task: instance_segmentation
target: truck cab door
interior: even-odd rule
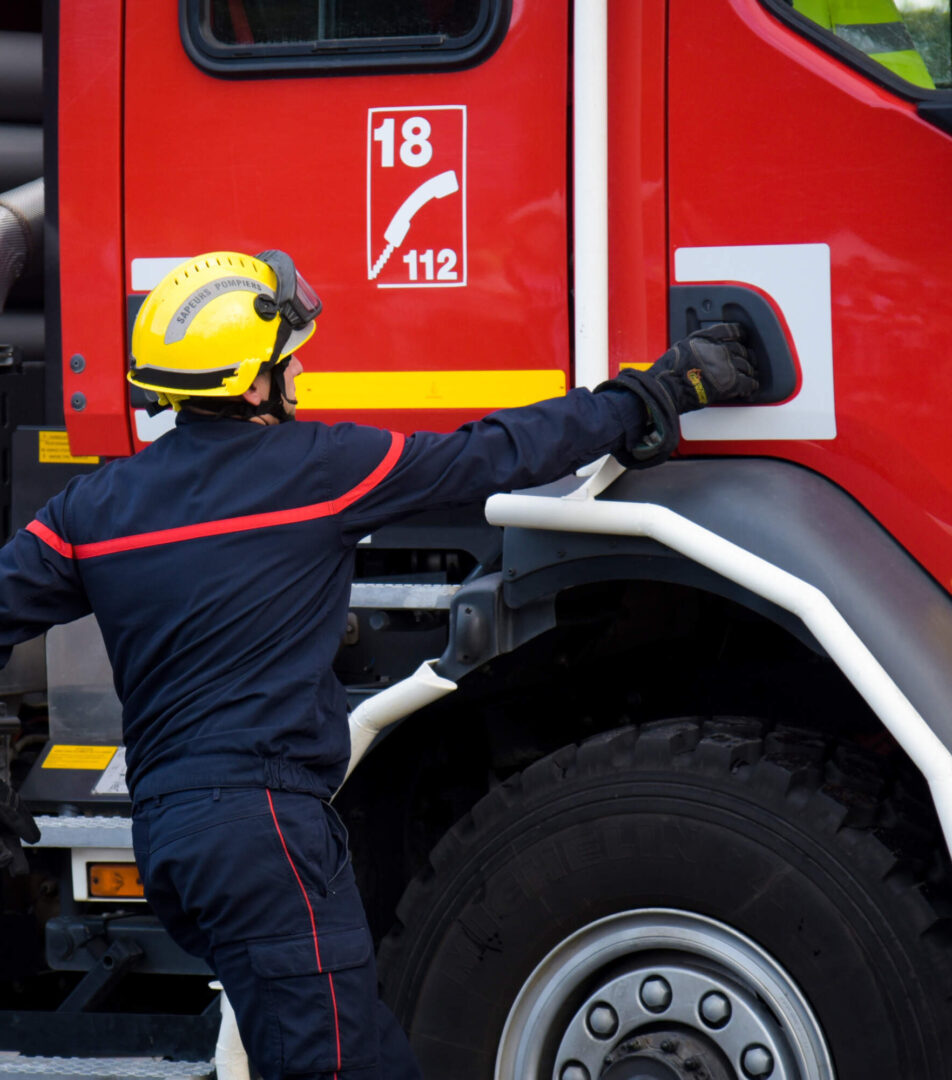
[[[673,292],[685,285],[740,285],[757,290],[777,313],[800,371],[796,392],[781,402],[746,408],[724,408],[685,418],[685,444],[689,451],[777,455],[818,470],[849,491],[943,582],[952,581],[952,558],[947,539],[952,520],[951,431],[945,417],[946,356],[952,335],[952,198],[952,135],[925,117],[942,120],[950,94],[948,0],[938,0],[927,13],[845,26],[846,16],[834,10],[828,26],[817,12],[843,5],[759,0],[669,0],[667,91],[669,272]],[[900,34],[919,34],[913,54],[925,58],[911,67],[892,61],[869,35],[897,42]],[[921,34],[924,15],[937,44],[931,52]]]
[[[123,173],[126,271],[131,310],[174,262],[203,251],[285,249],[320,293],[325,307],[312,342],[299,353],[306,373],[298,379],[299,416],[331,422],[346,419],[402,429],[446,430],[495,408],[562,394],[569,384],[565,170],[568,25],[566,8],[514,0],[460,0],[439,4],[377,5],[299,2],[267,5],[248,0],[184,0],[179,19],[174,6],[129,0],[125,16]],[[133,425],[139,447],[156,434],[140,406],[133,407]]]

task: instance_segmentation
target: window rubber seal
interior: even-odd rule
[[[179,30],[184,49],[191,61],[204,72],[221,78],[249,78],[391,74],[438,70],[462,70],[479,65],[494,53],[506,36],[511,18],[512,0],[485,0],[485,7],[474,30],[459,39],[450,39],[440,34],[384,38],[337,39],[324,45],[314,44],[212,45],[203,33],[200,16],[200,0],[179,0]],[[447,45],[446,40],[458,40],[458,45]]]

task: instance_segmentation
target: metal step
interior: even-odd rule
[[[0,1053],[0,1078],[28,1078],[35,1080],[127,1080],[209,1080],[215,1075],[214,1062],[171,1062],[156,1058],[94,1058],[28,1057],[17,1054]]]
[[[41,837],[35,847],[58,847],[75,848],[79,847],[132,849],[131,818],[123,816],[90,816],[40,815],[35,818],[41,832]]]
[[[453,598],[460,589],[459,585],[413,583],[375,583],[359,582],[351,585],[350,608],[403,609],[430,610],[441,609],[449,609]]]

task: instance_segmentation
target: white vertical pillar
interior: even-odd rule
[[[574,280],[575,302],[575,381],[577,386],[593,387],[608,377],[608,161],[607,148],[607,0],[574,0]]]

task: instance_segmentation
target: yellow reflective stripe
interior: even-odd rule
[[[477,370],[428,372],[422,371],[306,372],[296,377],[295,386],[300,409],[346,410],[375,409],[492,409],[515,407],[566,394],[565,372],[559,370]]]
[[[913,49],[893,52],[883,53],[869,53],[870,58],[881,64],[908,82],[925,89],[936,89],[935,84],[920,54]]]
[[[846,24],[857,23],[879,23],[902,22],[901,15],[894,0],[830,0],[830,11],[833,22]]]
[[[894,0],[793,0],[793,8],[826,30],[831,30],[837,37],[863,52],[909,83],[925,89],[935,89],[935,83],[904,22],[902,16]]]
[[[653,364],[653,362],[623,362],[619,364],[619,369],[632,368],[643,371],[648,370]]]
[[[793,9],[828,30],[832,29],[828,0],[793,0]]]

